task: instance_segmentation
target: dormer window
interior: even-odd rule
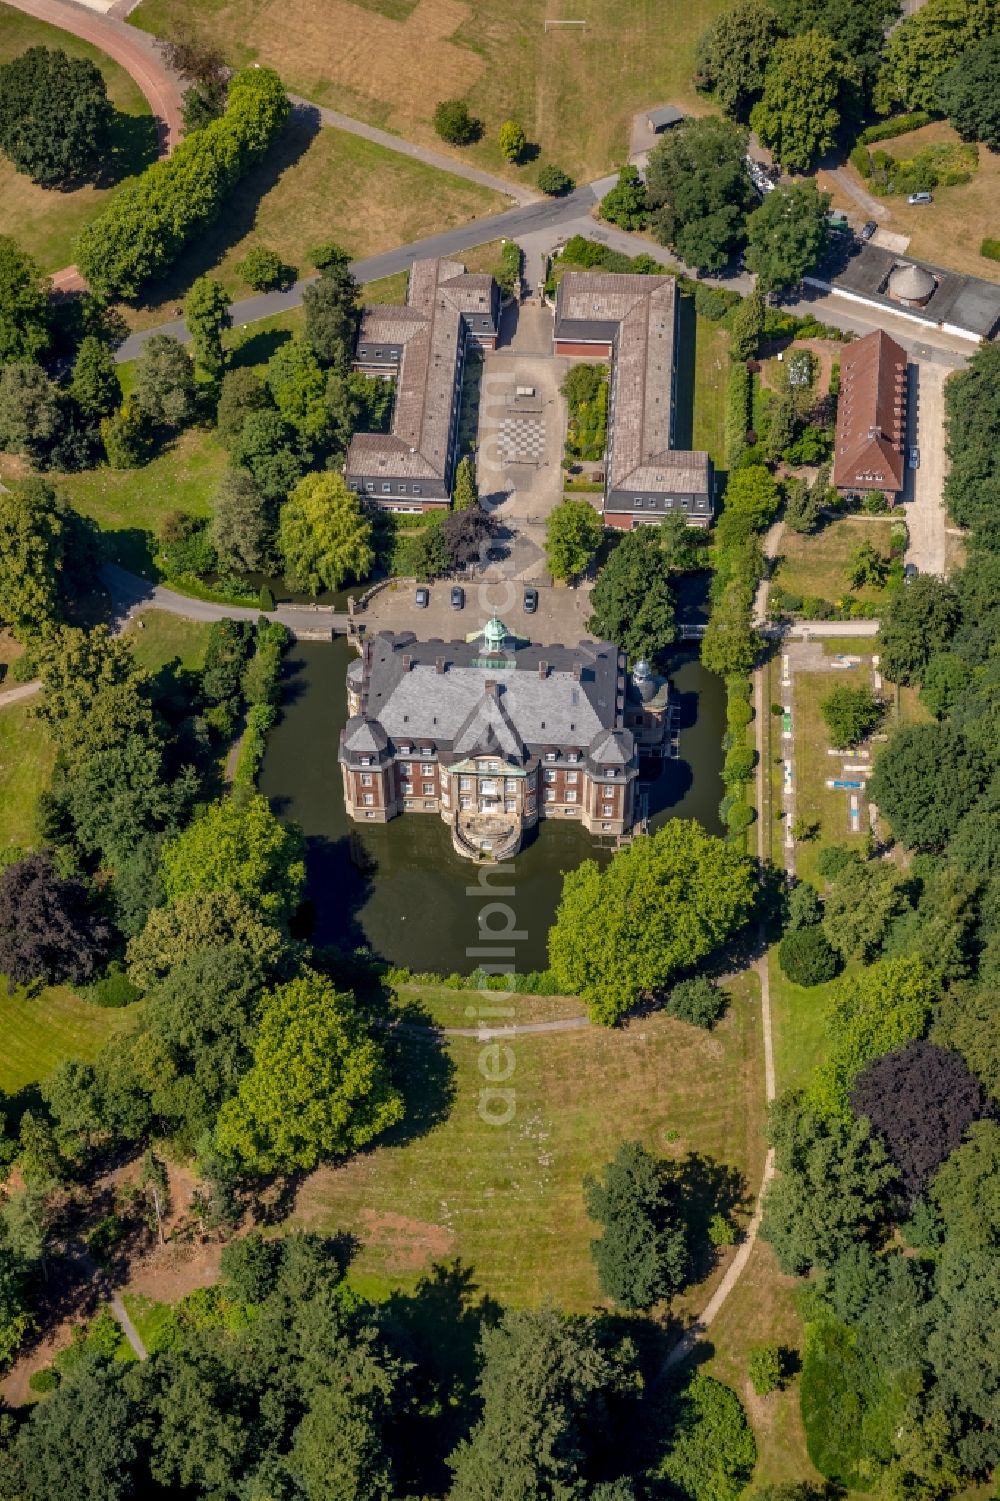
[[[372,757],[363,754],[360,758],[360,764],[363,766],[370,766],[374,763]]]
[[[548,762],[554,762],[557,758],[557,753],[554,751],[547,751],[545,754],[545,760]]]

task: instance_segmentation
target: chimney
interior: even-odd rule
[[[547,678],[549,667],[548,661],[540,660],[538,667],[538,675],[541,680]]]
[[[404,672],[409,672],[412,664],[412,658],[410,654],[404,654],[402,658],[402,666]]]
[[[442,655],[435,659],[435,669],[437,674],[444,674],[445,670],[445,659]]]
[[[499,696],[498,689],[499,686],[496,680],[486,680],[484,684],[484,690],[487,695],[497,700]]]
[[[579,683],[582,679],[582,664],[576,663],[573,670],[574,680]]]

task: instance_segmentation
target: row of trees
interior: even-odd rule
[[[965,138],[996,140],[995,67],[995,22],[991,0],[934,0],[893,26],[900,10],[896,0],[866,0],[823,6],[804,0],[741,0],[713,23],[698,42],[695,81],[737,122],[748,123],[786,169],[805,172],[833,145],[843,125],[856,125],[869,99],[883,115],[899,109],[948,113]]]

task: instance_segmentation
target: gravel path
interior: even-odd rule
[[[38,693],[42,686],[40,680],[36,680],[0,692],[0,708],[4,707],[31,697]]]
[[[195,599],[143,579],[113,564],[107,564],[101,568],[101,577],[111,596],[114,616],[119,626],[131,616],[147,609],[155,609],[196,621],[213,622],[224,618],[257,620],[261,613],[259,607],[229,605]],[[300,638],[328,638],[333,630],[346,631],[349,618],[346,614],[317,606],[281,606],[269,614],[269,618],[279,621]]]

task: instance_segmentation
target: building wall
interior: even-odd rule
[[[554,355],[561,356],[580,357],[596,361],[611,359],[613,344],[609,341],[597,343],[593,342],[554,339],[553,344]]]

